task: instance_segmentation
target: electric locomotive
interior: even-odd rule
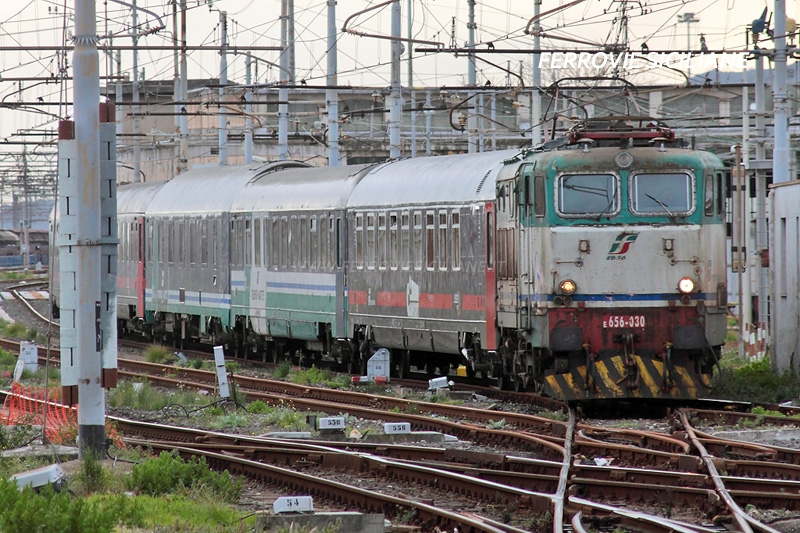
[[[496,204],[497,321],[499,342],[492,362],[507,388],[536,388],[547,395],[567,400],[630,398],[694,398],[707,393],[714,365],[720,357],[726,331],[725,169],[719,157],[707,152],[676,147],[673,131],[650,119],[639,119],[638,127],[622,123],[623,116],[583,123],[572,129],[562,148],[527,155],[498,176]]]

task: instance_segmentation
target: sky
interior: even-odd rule
[[[68,107],[56,105],[12,109],[2,104],[17,102],[57,103],[72,100],[72,86],[56,82],[60,72],[71,72],[71,56],[32,48],[61,45],[71,37],[74,0],[19,0],[0,4],[0,138],[22,139],[24,132],[55,126],[57,119],[69,113]],[[773,1],[756,0],[631,0],[625,2],[629,48],[639,52],[644,44],[651,50],[700,50],[700,33],[711,50],[742,50],[745,46],[745,26],[760,16],[765,6],[773,12]],[[220,11],[224,11],[229,21],[229,43],[240,48],[280,45],[281,0],[187,0],[188,45],[220,45]],[[604,44],[622,41],[621,12],[622,0],[542,0],[542,48],[597,50]],[[345,19],[382,1],[337,0],[338,84],[387,88],[390,82],[390,41],[341,32]],[[467,43],[468,0],[401,0],[403,37],[407,37],[409,12],[413,38],[441,43],[445,49]],[[531,49],[533,38],[524,31],[533,14],[533,0],[475,0],[476,48],[486,50],[491,42],[495,49]],[[327,37],[327,0],[294,0],[296,24],[296,78],[312,85],[325,85]],[[412,85],[419,88],[467,84],[467,58],[450,53],[428,54],[414,53]],[[493,53],[479,55],[477,84],[506,85],[508,67],[531,85],[531,55]],[[97,0],[98,34],[118,44],[131,45],[132,0]],[[172,0],[138,0],[140,32],[166,27],[139,39],[139,45],[172,45]],[[387,36],[391,30],[391,9],[388,5],[354,17],[347,25],[360,32]],[[172,52],[141,51],[138,59],[144,79],[173,79]],[[219,74],[219,55],[213,52],[191,52],[189,59],[189,78],[216,78]],[[640,82],[682,83],[682,75],[667,69],[651,69],[637,76]],[[228,80],[244,84],[244,56],[229,56]],[[261,62],[257,82],[273,83],[279,79],[279,69]],[[786,15],[800,20],[800,0],[786,0]],[[131,73],[132,51],[122,51],[122,70]],[[278,52],[254,52],[266,62],[279,63]],[[116,69],[108,57],[101,57],[101,76]],[[403,86],[409,86],[406,61],[401,67]],[[693,13],[698,22],[679,22],[688,13]],[[545,81],[556,72],[544,73]],[[51,78],[47,84],[38,79]]]

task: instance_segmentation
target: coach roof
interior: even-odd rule
[[[493,200],[495,193],[495,179],[504,162],[518,154],[518,149],[491,152],[406,159],[383,164],[368,172],[355,189],[347,207],[357,207],[477,202]]]

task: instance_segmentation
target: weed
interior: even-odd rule
[[[12,367],[16,364],[17,356],[12,352],[0,349],[0,367]]]
[[[281,379],[285,378],[290,374],[292,370],[292,366],[290,362],[284,361],[279,364],[273,373],[273,377],[277,379]]]
[[[162,452],[158,457],[133,466],[127,484],[129,489],[153,496],[175,493],[185,489],[205,487],[224,501],[233,503],[239,500],[243,484],[241,479],[234,480],[228,472],[216,473],[208,469],[205,459],[195,457],[185,462],[176,453]]]
[[[220,416],[210,422],[210,426],[214,429],[218,430],[228,428],[235,428],[245,426],[248,422],[247,416],[235,412]]]
[[[165,347],[157,345],[152,345],[146,349],[144,353],[144,357],[147,362],[158,364],[168,364],[168,361],[174,362],[175,356],[168,351]]]
[[[800,396],[800,383],[791,371],[787,371],[780,374],[772,371],[769,359],[764,359],[737,367],[735,362],[726,361],[721,366],[721,371],[715,375],[712,397],[734,400],[775,404]]]
[[[172,391],[165,393],[153,388],[148,381],[136,383],[129,381],[124,381],[119,383],[118,387],[109,393],[107,402],[110,407],[128,407],[136,409],[151,411],[159,411],[168,405],[177,404],[188,406],[198,405],[203,402],[193,391]]]
[[[247,412],[253,414],[265,414],[271,412],[272,408],[265,402],[261,400],[257,400],[248,404],[246,408]]]
[[[551,420],[558,421],[565,421],[569,418],[568,413],[562,410],[551,411],[547,410],[549,411],[544,411],[537,413],[537,416]]]
[[[80,469],[73,479],[76,483],[77,492],[84,495],[101,492],[106,490],[110,481],[109,474],[103,467],[98,454],[87,450],[84,455]]]

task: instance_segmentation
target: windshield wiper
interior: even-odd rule
[[[663,210],[667,213],[670,218],[675,218],[675,216],[663,202],[647,193],[644,193],[644,195],[655,202],[663,208]]]

